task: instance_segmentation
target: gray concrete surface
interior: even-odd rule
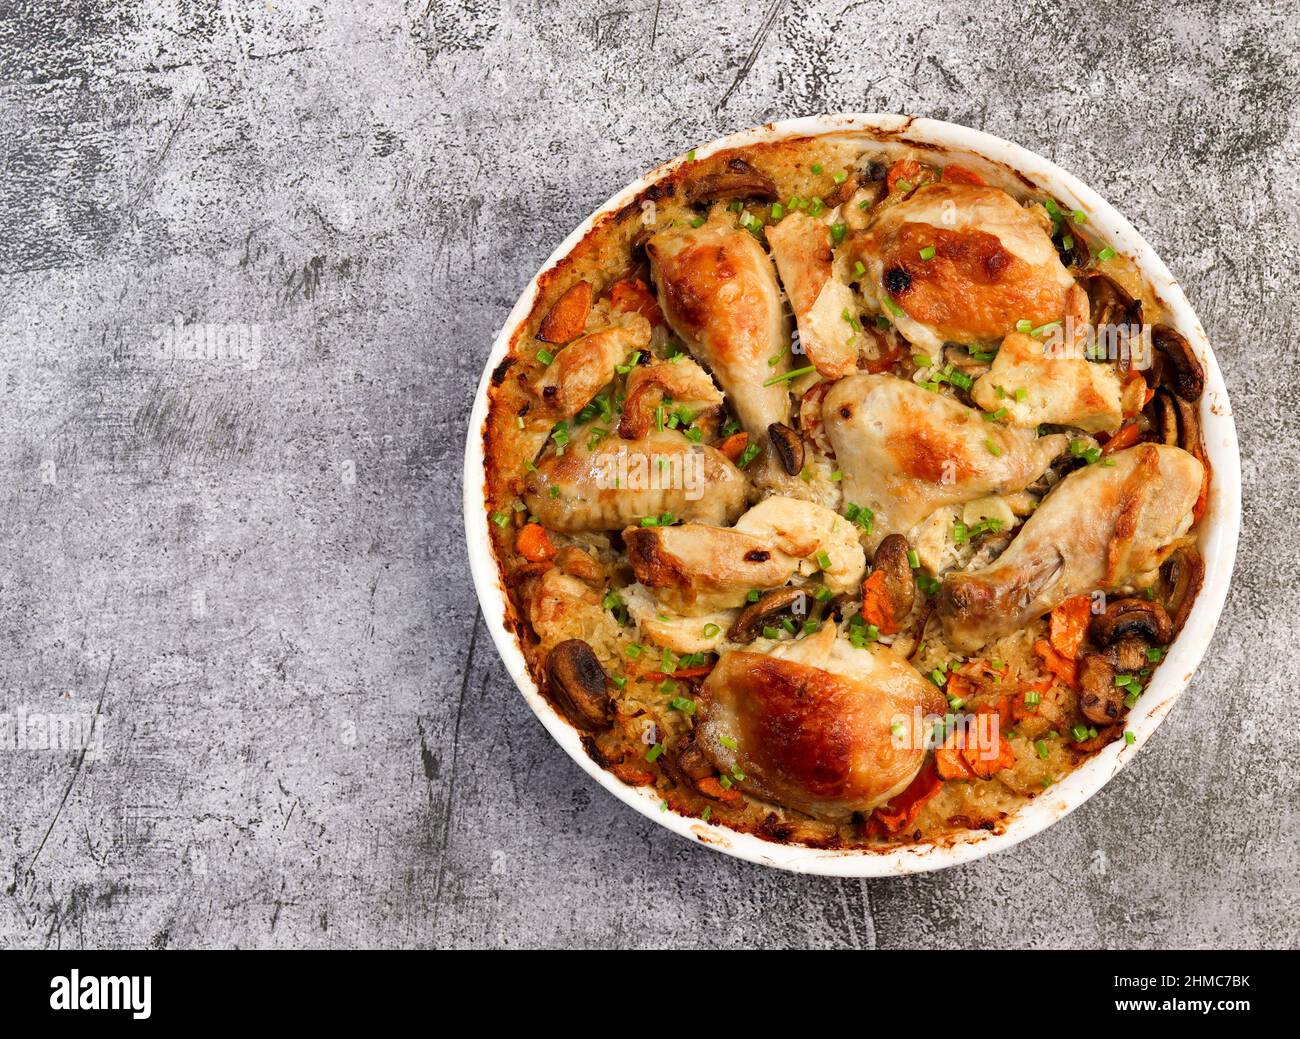
[[[1297,644],[1297,242],[1300,31],[1289,5],[1166,2],[989,4],[978,1],[514,3],[480,0],[369,3],[9,1],[0,10],[0,341],[4,361],[0,426],[0,713],[25,714],[31,731],[100,717],[88,751],[0,748],[0,946],[1295,946],[1300,922],[1300,752],[1291,710],[1300,678]],[[1246,498],[1243,547],[1227,612],[1191,691],[1133,767],[1069,819],[1017,850],[950,872],[882,882],[831,881],[772,872],[693,847],[615,803],[557,751],[503,674],[467,581],[459,505],[465,418],[490,339],[529,276],[572,225],[637,173],[718,133],[785,116],[835,110],[910,111],[986,128],[1053,157],[1115,200],[1182,278],[1226,369],[1242,438]],[[212,324],[211,350],[193,349],[195,328]]]

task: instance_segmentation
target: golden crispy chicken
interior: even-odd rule
[[[1067,293],[1074,283],[1059,258],[1043,223],[999,187],[943,182],[922,186],[904,201],[885,210],[866,231],[854,235],[846,245],[848,258],[860,260],[868,271],[864,284],[874,286],[881,306],[909,342],[936,351],[946,340],[960,343],[996,342],[1026,319],[1037,327],[1064,317]]]
[[[676,431],[653,431],[640,440],[629,441],[610,435],[593,444],[588,430],[575,430],[562,455],[547,455],[524,480],[523,500],[532,514],[547,528],[566,532],[619,530],[646,517],[670,513],[676,518],[715,524],[729,523],[743,511],[746,487],[740,471],[713,447],[693,443]]]
[[[858,335],[848,317],[857,318],[859,308],[850,287],[834,276],[830,229],[827,224],[800,212],[793,212],[766,230],[767,240],[796,319],[801,351],[824,377],[836,379],[857,370]]]
[[[890,375],[859,374],[836,382],[824,398],[821,417],[842,472],[845,500],[875,512],[873,536],[875,543],[892,533],[905,533],[940,507],[1022,490],[1036,480],[1069,443],[1064,434],[1037,437],[1035,431],[1007,427],[956,401]]]
[[[1131,584],[1146,585],[1192,523],[1192,511],[1201,488],[1204,467],[1192,454],[1173,446],[1144,444],[1113,454],[1114,466],[1089,465],[1072,473],[1052,491],[1001,556],[983,570],[950,574],[943,582],[936,608],[950,642],[967,653],[1024,626],[1070,597],[1097,589],[1115,591]]]
[[[651,329],[649,322],[639,314],[633,313],[622,317],[617,324],[581,337],[556,352],[553,359],[534,386],[534,390],[549,415],[556,419],[567,419],[583,408],[615,376],[615,366],[622,363],[633,352],[646,349],[650,341]]]
[[[1071,350],[1054,351],[1046,348],[1060,345],[1058,340],[1047,340],[1020,333],[1010,333],[1003,341],[989,372],[976,381],[971,394],[976,403],[989,412],[1006,408],[1006,420],[1014,426],[1033,427],[1045,423],[1074,426],[1089,432],[1116,430],[1122,421],[1121,391],[1118,377],[1111,363],[1090,361]]]
[[[633,527],[623,532],[627,555],[639,582],[664,606],[679,614],[694,615],[743,605],[750,590],[775,588],[784,585],[797,571],[807,574],[821,571],[825,585],[834,593],[856,591],[865,571],[865,555],[853,527],[832,510],[812,502],[771,496],[749,510],[730,529],[696,523],[665,527]]]
[[[711,370],[742,425],[754,437],[764,440],[770,423],[788,423],[790,412],[788,383],[763,384],[789,370],[789,330],[772,261],[754,236],[736,226],[726,207],[715,207],[707,222],[697,228],[681,224],[656,233],[646,245],[664,314],[670,326],[697,359]]]
[[[716,767],[747,793],[825,820],[846,820],[856,812],[866,813],[906,788],[921,767],[926,751],[917,741],[899,738],[895,733],[911,731],[914,711],[923,716],[942,712],[945,699],[902,658],[881,647],[858,649],[838,637],[834,625],[826,625],[814,636],[773,645],[768,653],[737,651],[725,653],[701,689],[696,742]]]

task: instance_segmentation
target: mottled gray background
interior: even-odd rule
[[[0,946],[1295,946],[1300,918],[1297,602],[1297,133],[1300,33],[1287,3],[815,2],[338,2],[4,2],[0,9],[0,346],[4,359],[0,454],[0,711],[103,718],[98,752],[0,749]],[[459,500],[466,414],[494,330],[544,256],[595,206],[644,169],[721,133],[775,118],[835,110],[914,112],[985,128],[1052,157],[1115,200],[1180,276],[1216,347],[1237,408],[1246,489],[1243,546],[1226,614],[1192,689],[1135,764],[1068,820],[1012,852],[944,873],[874,883],[797,877],[738,862],[684,842],[615,802],[558,752],[508,681],[484,629],[466,573]],[[261,362],[159,355],[162,328],[257,326]]]

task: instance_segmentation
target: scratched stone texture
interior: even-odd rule
[[[97,750],[0,749],[0,946],[623,946],[634,947],[1295,946],[1300,923],[1296,617],[1300,322],[1295,317],[1300,30],[1287,3],[986,3],[970,0],[563,3],[6,0],[0,7],[0,340],[4,360],[0,425],[0,714],[102,720]],[[529,277],[572,226],[640,171],[722,133],[775,118],[835,110],[913,112],[988,129],[1054,158],[1117,202],[1183,280],[1225,367],[1242,439],[1245,495],[1243,542],[1227,610],[1191,690],[1137,761],[1081,810],[1018,849],[945,873],[873,882],[797,877],[746,864],[687,843],[616,803],[557,750],[508,681],[479,615],[467,573],[459,503],[466,416],[491,338]],[[242,358],[167,353],[177,325],[246,331]]]

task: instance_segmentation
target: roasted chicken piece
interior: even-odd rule
[[[717,206],[703,226],[678,225],[656,233],[646,245],[665,318],[694,356],[710,370],[729,399],[736,416],[750,436],[765,441],[769,424],[789,422],[790,408],[788,383],[763,384],[789,370],[789,331],[771,258],[751,234],[737,227],[725,207]]]
[[[1074,426],[1089,432],[1114,431],[1122,422],[1121,390],[1119,379],[1111,363],[1089,361],[1071,349],[1060,339],[1047,340],[1016,332],[1006,335],[988,373],[976,381],[971,394],[976,403],[989,412],[1005,408],[1007,421],[1016,426],[1033,427],[1045,423]]]
[[[594,445],[586,429],[575,430],[563,454],[548,454],[524,480],[523,499],[534,516],[548,529],[567,532],[621,529],[646,517],[670,513],[676,518],[716,524],[729,523],[744,510],[745,486],[741,473],[725,456],[710,446],[694,444],[676,431],[653,431],[644,438],[630,442],[609,434]]]
[[[655,411],[667,399],[671,399],[673,408],[684,406],[696,414],[707,409],[718,409],[724,398],[707,373],[690,358],[680,357],[675,361],[662,361],[634,368],[627,377],[625,401],[618,428],[619,435],[626,439],[638,439],[646,435],[654,421]]]
[[[737,651],[725,653],[701,688],[696,743],[717,768],[748,794],[831,822],[844,822],[855,812],[866,813],[908,787],[926,758],[923,739],[907,738],[924,730],[915,720],[944,711],[943,695],[908,663],[885,648],[858,649],[838,637],[834,625],[825,625],[815,636],[775,644],[768,653]]]
[[[619,323],[581,337],[556,352],[554,358],[533,387],[548,414],[555,419],[566,419],[577,413],[607,384],[613,379],[615,366],[621,363],[633,352],[646,349],[650,343],[651,327],[647,319],[635,312],[620,318]]]
[[[829,508],[807,501],[771,496],[749,510],[730,529],[696,523],[665,527],[631,527],[623,532],[627,555],[639,582],[663,605],[678,614],[693,615],[742,606],[750,590],[774,588],[785,584],[797,572],[809,574],[821,571],[826,587],[835,593],[856,591],[865,571],[865,556],[853,527]]]
[[[1073,280],[1061,262],[1044,224],[999,187],[943,182],[922,186],[906,200],[887,209],[871,227],[850,237],[845,248],[847,259],[862,261],[868,273],[861,284],[873,287],[880,304],[909,342],[935,351],[946,341],[970,343],[999,341],[1023,319],[1037,326],[1062,319]]]
[[[842,472],[845,500],[874,511],[873,545],[892,533],[904,533],[941,507],[1021,490],[1034,482],[1069,443],[1064,434],[1037,437],[1035,431],[1007,427],[954,400],[888,374],[860,374],[837,381],[823,399],[823,424]]]
[[[1071,473],[1047,497],[1002,555],[984,569],[948,575],[938,595],[937,611],[951,644],[967,653],[1020,628],[1072,596],[1098,589],[1109,591],[1148,584],[1191,525],[1193,508],[1201,487],[1203,466],[1192,454],[1168,445],[1142,444],[1112,455],[1114,466],[1090,465]]]
[[[797,210],[767,229],[766,235],[777,269],[796,318],[801,351],[825,378],[837,379],[856,370],[858,351],[857,334],[847,318],[857,318],[858,305],[851,289],[834,275],[834,257],[829,226]]]

